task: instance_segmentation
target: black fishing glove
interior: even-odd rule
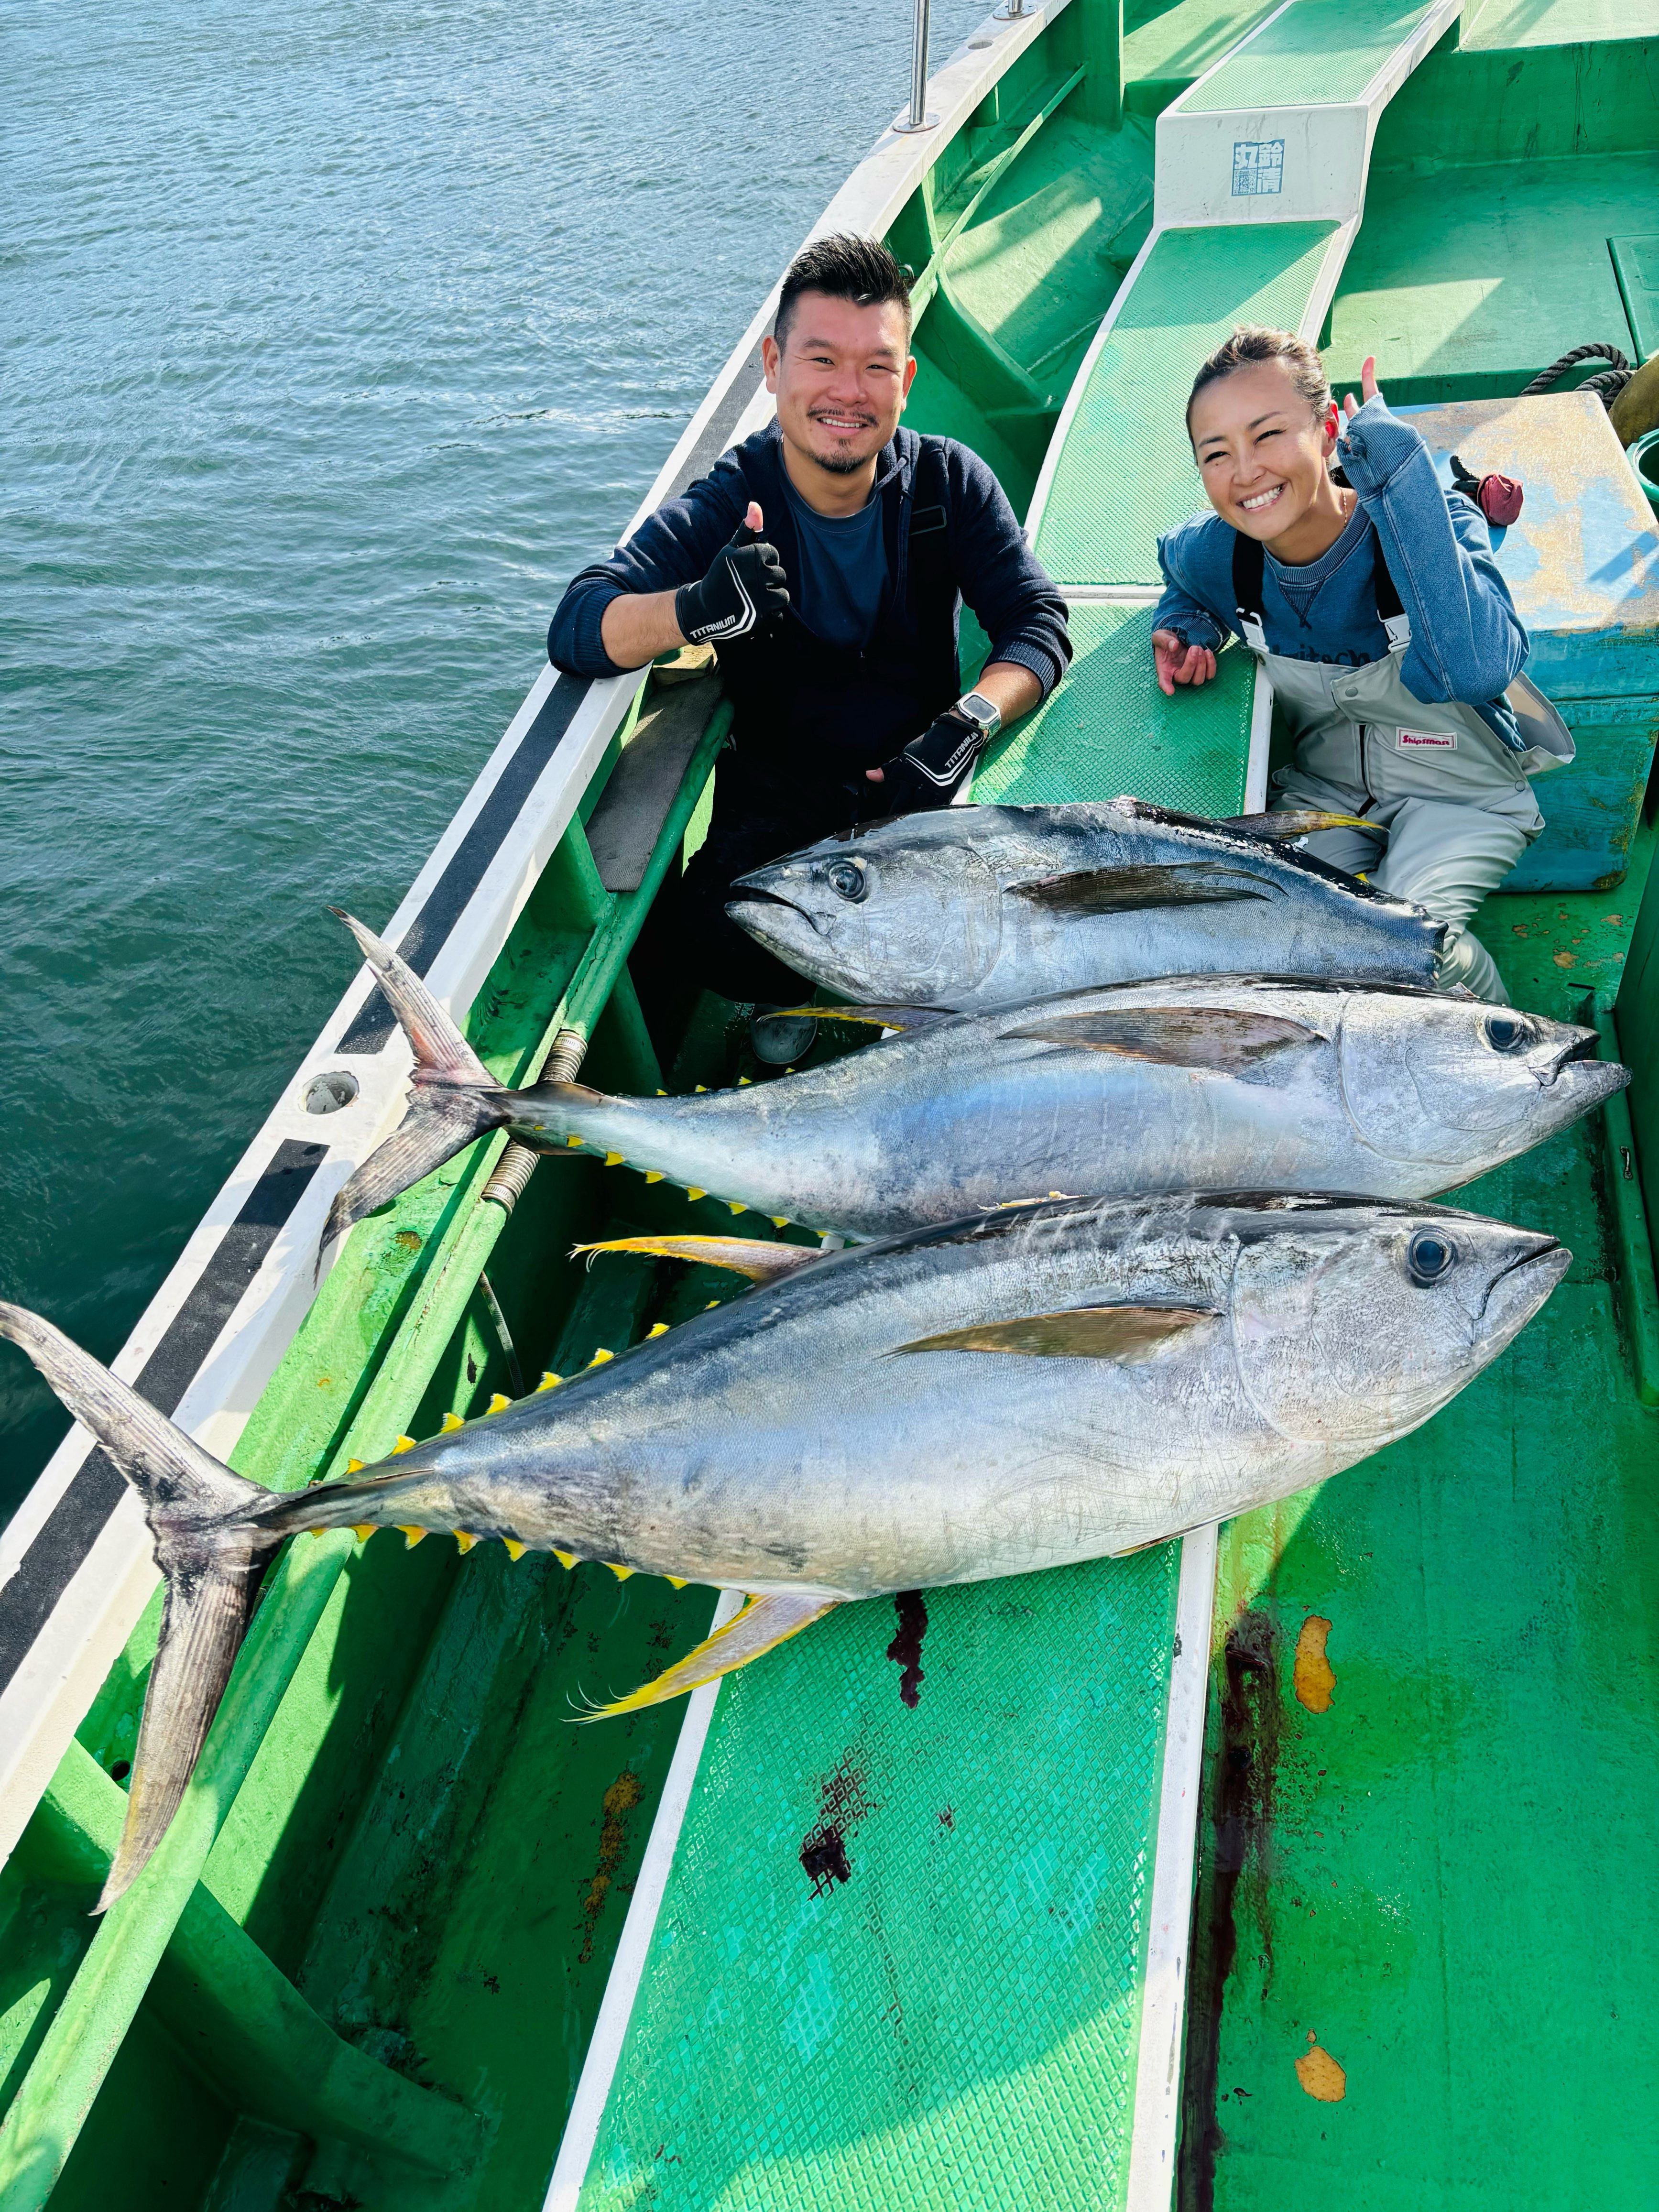
[[[878,785],[866,783],[866,792],[878,796],[886,812],[897,814],[945,804],[970,771],[987,739],[984,732],[951,708],[939,716],[926,732],[910,742],[899,755],[883,763],[883,781]]]
[[[760,622],[781,615],[790,604],[786,574],[775,548],[744,522],[718,555],[702,581],[681,586],[675,595],[675,617],[682,635],[689,643],[720,642],[745,635]]]

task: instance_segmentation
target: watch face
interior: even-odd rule
[[[958,701],[959,709],[983,726],[993,726],[1000,721],[1000,712],[992,701],[983,695],[972,691]]]

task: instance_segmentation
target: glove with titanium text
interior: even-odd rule
[[[776,550],[747,519],[720,552],[702,581],[680,586],[675,596],[675,621],[687,643],[722,642],[747,634],[760,622],[781,615],[790,605],[787,577]],[[761,510],[751,503],[750,514],[758,518]]]
[[[988,738],[980,728],[951,708],[939,716],[925,732],[908,744],[900,754],[883,763],[883,780],[878,788],[886,812],[896,814],[942,805],[951,798],[971,769]]]

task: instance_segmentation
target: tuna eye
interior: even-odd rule
[[[1413,1234],[1407,1249],[1407,1264],[1408,1274],[1416,1284],[1426,1286],[1441,1279],[1452,1267],[1456,1257],[1455,1248],[1447,1237],[1425,1229]]]
[[[1492,1014],[1486,1018],[1484,1028],[1488,1042],[1495,1051],[1503,1054],[1513,1053],[1523,1048],[1531,1037],[1529,1025],[1515,1017],[1501,1014]]]
[[[854,861],[843,860],[833,862],[826,869],[826,878],[832,889],[842,897],[854,902],[862,902],[867,894],[868,885],[863,869]]]

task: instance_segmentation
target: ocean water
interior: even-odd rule
[[[908,92],[911,15],[901,0],[832,19],[799,0],[730,0],[721,9],[509,7],[488,0],[271,0],[254,10],[215,0],[3,1],[7,121],[0,143],[3,648],[0,664],[0,1294],[44,1311],[101,1358],[116,1351],[355,966],[326,900],[378,921],[390,913],[534,677],[562,581],[612,544],[770,280]],[[9,1513],[66,1425],[21,1357],[0,1346],[0,1518]],[[987,0],[937,0],[933,53],[941,58],[983,12]]]

